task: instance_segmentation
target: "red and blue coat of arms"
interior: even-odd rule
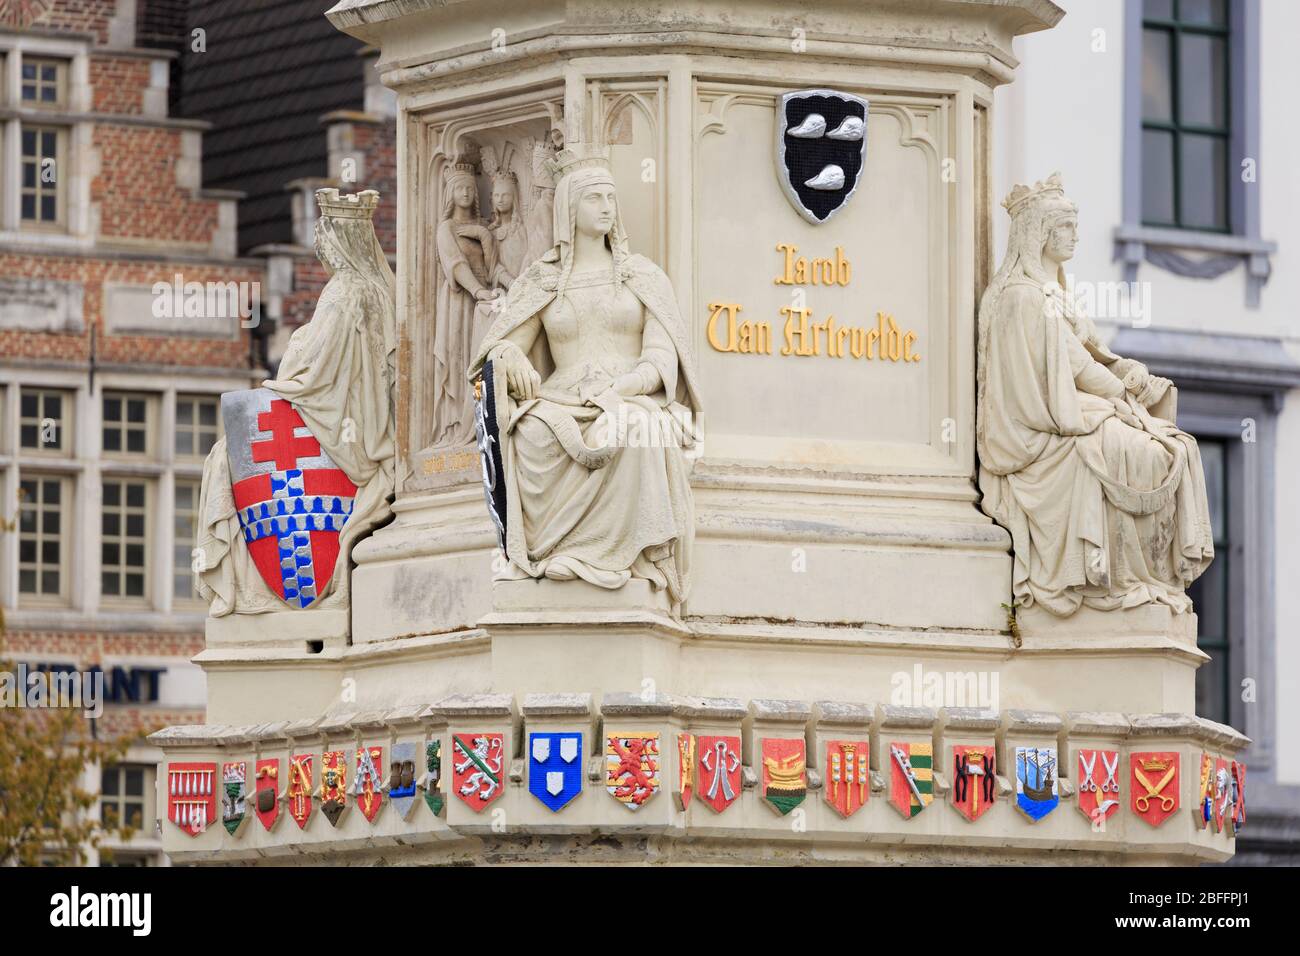
[[[316,601],[331,579],[340,552],[339,534],[352,512],[357,488],[321,447],[291,403],[265,388],[229,392],[222,396],[222,414],[225,427],[233,496],[245,542],[259,572],[272,591],[293,608],[306,608]]]

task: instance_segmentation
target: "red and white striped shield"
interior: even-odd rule
[[[339,554],[339,534],[351,513],[357,488],[322,448],[291,403],[264,388],[224,393],[222,404],[233,495],[245,542],[256,566],[269,587],[293,608],[307,608],[317,599],[331,580]]]

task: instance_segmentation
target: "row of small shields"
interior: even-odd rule
[[[316,805],[335,828],[353,805],[372,824],[385,802],[404,820],[421,797],[435,816],[443,810],[441,740],[427,742],[421,761],[417,743],[394,744],[387,764],[381,745],[254,761],[250,789],[249,762],[168,764],[168,817],[184,834],[199,835],[218,817],[230,834],[236,835],[251,810],[267,831],[283,813],[304,829]],[[1130,752],[1122,785],[1119,750],[1077,750],[1077,808],[1098,828],[1119,811],[1127,788],[1131,813],[1156,828],[1180,809],[1180,753],[1172,751]],[[676,734],[677,804],[685,810],[695,798],[715,813],[726,812],[744,789],[740,736]],[[611,733],[605,737],[603,773],[607,793],[631,812],[640,809],[662,790],[663,758],[660,733]],[[527,752],[527,790],[552,812],[560,812],[585,788],[582,732],[531,732]],[[503,794],[507,759],[504,731],[452,734],[450,791],[473,811],[482,812]],[[808,777],[805,741],[799,738],[764,738],[762,742],[757,786],[762,800],[779,815],[787,815],[807,799]],[[867,803],[872,790],[868,740],[827,740],[822,771],[822,797],[842,817],[849,818]],[[906,820],[919,815],[933,803],[935,794],[934,752],[931,743],[887,742],[888,803]],[[1200,759],[1197,818],[1201,827],[1237,831],[1245,822],[1245,764],[1206,754]],[[996,748],[991,744],[952,746],[949,803],[971,822],[979,820],[998,800]],[[1061,803],[1057,748],[1024,746],[1014,748],[1014,799],[1016,808],[1033,822],[1047,817]]]

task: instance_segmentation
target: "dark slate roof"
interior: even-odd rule
[[[261,244],[292,242],[291,198],[284,188],[287,182],[301,178],[328,176],[326,134],[319,117],[333,110],[362,108],[364,84],[360,42],[336,31],[322,15],[335,0],[189,0],[188,26],[206,30],[206,52],[185,51],[181,115],[214,123],[203,142],[203,181],[206,188],[236,189],[248,194],[239,207],[239,242],[241,253]]]

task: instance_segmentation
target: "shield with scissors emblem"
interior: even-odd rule
[[[553,812],[557,812],[580,794],[582,787],[582,735],[578,732],[566,733],[530,733],[528,776],[528,790]]]
[[[1151,826],[1158,827],[1177,811],[1179,804],[1179,754],[1175,752],[1135,752],[1130,755],[1131,785],[1131,805],[1133,812]]]
[[[332,577],[339,554],[339,534],[352,511],[356,488],[313,436],[292,404],[266,388],[224,393],[221,403],[234,501],[246,545],[256,567],[269,588],[292,608],[308,608],[323,592]]]
[[[824,89],[787,92],[778,102],[776,157],[777,173],[782,189],[801,216],[814,225],[822,224],[844,207],[856,189],[865,166],[868,101],[855,95]]]
[[[1081,749],[1077,751],[1078,769],[1078,794],[1077,807],[1095,825],[1099,825],[1117,812],[1120,804],[1118,774],[1119,752],[1109,750]]]

